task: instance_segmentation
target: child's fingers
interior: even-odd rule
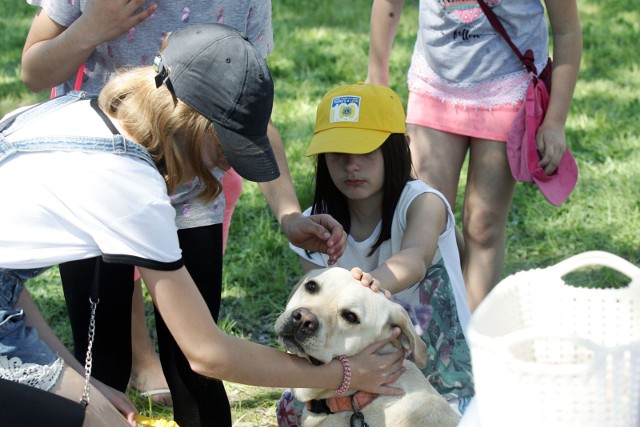
[[[364,273],[362,269],[358,267],[355,267],[351,269],[351,272],[353,276],[356,280],[361,280],[362,277]]]
[[[373,343],[368,346],[368,350],[373,353],[374,353],[379,349],[390,342],[396,339],[401,333],[400,327],[393,327],[390,336],[381,340],[377,341]],[[392,361],[402,360],[404,356],[401,351],[396,353],[390,353],[394,355],[399,354],[399,355],[392,357]]]
[[[384,294],[387,299],[391,300],[392,298],[392,294],[389,290],[385,289],[380,289]]]
[[[360,267],[355,267],[350,270],[352,274],[355,279],[360,281],[363,286],[368,287],[374,292],[382,292],[388,300],[392,300],[392,293],[385,289],[380,286],[378,281],[369,273],[365,273]]]

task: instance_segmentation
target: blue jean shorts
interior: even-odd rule
[[[34,277],[43,272],[47,268],[20,270],[0,269],[0,377],[11,380],[28,383],[36,386],[41,383],[51,383],[51,375],[58,376],[52,370],[57,371],[61,370],[62,364],[59,356],[48,347],[39,337],[34,329],[26,325],[24,310],[16,305],[27,280]]]

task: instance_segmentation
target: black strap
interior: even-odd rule
[[[538,74],[535,64],[533,52],[529,49],[523,55],[512,41],[499,19],[493,10],[486,4],[484,0],[477,0],[482,10],[494,29],[501,35],[522,63],[527,70],[537,76]]]
[[[90,298],[95,301],[98,301],[100,297],[100,287],[101,269],[100,271],[101,265],[101,257],[96,257],[94,273],[94,277],[91,284]]]
[[[307,408],[310,412],[320,414],[332,414],[332,413],[325,399],[314,400],[316,399],[309,401],[308,404]]]
[[[113,123],[104,112],[104,111],[99,108],[98,103],[98,99],[93,97],[90,101],[90,105],[94,110],[100,117],[104,122],[107,127],[112,133],[114,135],[120,135],[120,133]]]

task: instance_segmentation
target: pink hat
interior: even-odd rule
[[[516,181],[535,182],[541,192],[549,202],[555,205],[560,205],[566,200],[576,185],[578,176],[578,169],[574,158],[568,148],[565,152],[557,168],[551,175],[547,175],[542,168],[538,167],[539,158],[536,145],[536,133],[544,117],[548,104],[549,96],[545,85],[540,81],[532,81],[527,90],[524,108],[518,111],[508,135],[507,149],[508,159],[512,174]]]

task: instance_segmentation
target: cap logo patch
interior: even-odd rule
[[[361,97],[357,96],[340,96],[332,99],[331,113],[330,116],[330,123],[341,122],[358,122],[359,116]]]

